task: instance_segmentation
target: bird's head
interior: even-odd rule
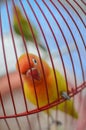
[[[51,69],[47,63],[43,60],[41,60],[42,62],[42,66],[40,60],[40,58],[39,57],[33,54],[30,54],[26,55],[28,54],[24,54],[21,56],[20,57],[18,61],[20,70],[20,72],[23,78],[27,79],[29,82],[32,81],[32,77],[34,80],[34,82],[39,83],[42,81],[43,81],[45,75],[46,78],[47,76],[48,78],[49,72],[50,74],[50,69]],[[17,67],[18,69],[18,64]],[[43,69],[42,67],[43,64]]]

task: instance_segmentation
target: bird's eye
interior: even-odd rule
[[[37,64],[37,60],[36,59],[32,59],[33,62],[36,66]]]

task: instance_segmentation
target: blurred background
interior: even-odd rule
[[[38,55],[38,51],[39,50],[41,57],[45,59],[50,66],[52,66],[50,57],[49,52],[51,53],[54,65],[56,69],[58,69],[64,76],[64,71],[59,51],[60,50],[63,60],[66,71],[67,79],[71,82],[72,86],[79,85],[86,81],[86,61],[85,63],[86,55],[86,5],[85,1],[78,0],[77,2],[72,0],[68,2],[63,0],[59,1],[55,0],[52,2],[48,0],[44,2],[45,1],[31,0],[33,1],[25,0],[1,0],[0,3],[0,93],[2,93],[2,98],[5,109],[7,115],[14,115],[14,111],[10,93],[9,86],[6,74],[7,74],[6,65],[9,73],[12,90],[14,102],[16,107],[17,113],[21,113],[25,111],[25,107],[22,90],[20,81],[19,76],[16,72],[16,56],[18,57],[27,51],[34,54]],[[47,129],[48,122],[47,120],[47,116],[41,112],[38,114],[33,114],[28,116],[8,119],[4,120],[4,119],[0,120],[0,130],[15,129],[23,129],[27,130],[28,128],[31,129],[28,122],[30,122],[32,129]],[[66,129],[70,130],[70,123],[73,122],[75,127],[76,121],[67,117],[67,124]],[[58,115],[58,119],[60,118],[65,125],[65,117],[63,113],[59,112]],[[32,104],[27,102],[29,111],[35,108]],[[3,111],[3,107],[0,107],[0,116],[2,117],[4,116]],[[32,26],[33,34],[31,33],[30,25]],[[75,77],[74,77],[73,65],[74,63]],[[22,27],[18,26],[20,21],[21,26]],[[16,11],[15,13],[14,5],[15,5]],[[21,27],[23,31],[21,35]],[[70,54],[72,58],[72,63],[71,61]],[[63,129],[64,124],[60,129]],[[85,96],[85,90],[83,94]],[[74,81],[76,77],[76,82]],[[55,112],[53,114],[55,117]],[[34,13],[36,16],[35,18]],[[7,88],[4,87],[7,86]],[[50,128],[53,129],[55,128]]]

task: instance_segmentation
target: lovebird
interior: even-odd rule
[[[18,19],[19,17],[19,19],[21,26],[24,37],[26,41],[31,41],[34,45],[34,41],[30,27],[30,26],[27,20],[24,16],[19,7],[17,5],[15,6],[16,8],[16,13],[14,7],[13,9],[13,28],[16,34],[19,34],[17,35],[21,36],[20,25],[19,27]],[[38,32],[36,28],[33,24],[31,24],[33,29],[34,34],[37,41],[39,47],[44,51],[46,51],[45,45],[44,47],[43,44],[40,43],[39,40],[38,36]],[[17,11],[17,16],[16,14]],[[18,18],[17,17],[18,14]]]
[[[37,96],[39,107],[43,107],[43,106],[47,105],[48,101],[47,99],[46,88],[44,77],[44,75],[46,80],[48,93],[49,101],[50,103],[56,100],[58,100],[58,97],[56,84],[52,67],[49,66],[47,62],[43,59],[42,60],[42,66],[41,63],[39,57],[31,53],[29,54],[28,52],[28,56],[25,54],[21,55],[18,60],[20,71],[20,72],[22,76],[24,86],[24,90],[26,98],[32,103],[32,104],[37,105],[35,93],[34,88],[34,86],[36,90]],[[74,107],[74,103],[72,99],[68,100],[66,100],[62,103],[58,105],[57,109],[61,111],[66,113],[76,119],[78,118],[78,115]],[[58,88],[60,97],[62,97],[62,96],[67,99],[69,99],[69,96],[67,94],[67,89],[66,82],[64,78],[57,69],[56,71],[55,69],[56,75],[56,76],[58,84]],[[55,107],[51,107],[49,111],[50,111],[49,114],[51,113],[51,110],[55,110]],[[43,64],[44,74],[42,68],[42,67]],[[33,84],[33,79],[34,81],[35,86]],[[17,66],[16,68],[18,69],[18,65],[15,66]],[[29,56],[29,60],[28,62],[28,58]],[[65,103],[66,103],[66,107],[65,107]],[[65,109],[63,109],[66,108],[66,112]]]

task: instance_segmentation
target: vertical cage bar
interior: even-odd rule
[[[70,32],[75,44],[78,55],[80,62],[80,64],[82,72],[83,82],[85,82],[85,80],[83,68],[82,62],[79,50],[74,36],[71,29],[68,24],[67,24],[68,28],[69,28]],[[64,6],[60,0],[59,2],[62,6],[67,12],[69,15],[70,13],[69,12]],[[76,86],[76,92],[77,90],[77,84]],[[66,20],[65,19],[65,23],[67,23]],[[72,17],[71,14],[70,16]]]
[[[2,46],[4,59],[6,71],[6,74],[8,78],[8,82],[11,96],[12,101],[15,114],[17,114],[14,100],[11,86],[9,75],[7,64],[6,55],[4,45],[3,35],[2,26],[2,22],[1,17],[0,15],[1,27],[1,36]]]
[[[1,104],[3,111],[4,117],[3,121],[4,120],[8,129],[9,130],[11,130],[7,121],[5,117],[6,117],[6,114],[3,102],[2,97],[0,92],[0,98]],[[0,19],[0,21],[1,21],[1,20]]]
[[[74,1],[78,7],[82,10],[82,12],[86,15],[85,11],[83,10],[82,6],[80,6],[79,2],[78,2],[75,0]]]
[[[86,5],[85,1],[83,0],[80,1],[85,5]]]
[[[7,13],[8,17],[9,21],[8,19],[9,23],[10,29],[12,40],[15,53],[16,59],[18,66],[18,70],[20,78],[20,80],[22,88],[24,99],[26,110],[27,112],[28,110],[25,97],[23,87],[23,83],[22,78],[20,72],[20,70],[18,62],[18,58],[15,44],[14,35],[13,34],[11,22],[9,12],[7,3],[6,1]]]
[[[6,0],[6,9],[7,9],[7,15],[8,15],[8,18],[9,20],[8,20],[10,25],[10,30],[12,34],[12,28],[11,28],[10,16],[9,17],[8,4],[7,4],[7,0]],[[19,122],[17,118],[15,118],[17,125],[18,126],[19,130],[21,130],[21,128]],[[13,102],[14,105],[14,109],[16,109],[15,103]],[[18,113],[15,111],[15,116]],[[12,101],[13,101],[13,100]]]
[[[68,14],[75,25],[78,31],[83,43],[85,49],[86,51],[85,45],[86,47],[84,39],[80,30],[79,29],[79,28],[76,22],[70,13],[66,8],[61,2],[59,2]],[[66,22],[65,21],[65,23],[66,23]]]
[[[51,26],[45,15],[43,11],[40,7],[37,1],[35,0],[36,5],[37,5],[41,12],[47,23],[51,31],[55,41],[58,49],[59,51],[60,56],[62,61],[63,67],[65,69],[63,60],[61,52],[59,47],[58,42],[53,31]],[[56,78],[56,74],[54,65],[52,66],[53,68],[53,70],[56,84],[57,88],[58,101],[60,98],[60,97],[58,89],[58,81],[57,83],[58,79]]]
[[[68,0],[67,0],[67,2],[70,6],[76,13],[82,22],[85,28],[86,28],[86,26],[82,18],[78,12],[72,5]]]

